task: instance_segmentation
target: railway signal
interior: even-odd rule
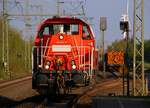
[[[104,32],[106,31],[107,27],[107,21],[106,17],[100,17],[100,28],[102,35],[102,40],[100,45],[100,49],[102,49],[100,56],[101,55],[101,57],[100,57],[102,62],[103,62],[103,75],[105,79],[105,53],[104,55],[105,50],[104,37]]]
[[[125,64],[126,66],[128,71],[126,77],[127,81],[126,82],[127,84],[127,96],[130,96],[130,81],[129,74],[130,70],[129,59],[129,25],[128,10],[128,1],[127,3],[127,13],[122,15],[120,21],[120,30],[122,30],[124,35],[124,37],[126,41],[126,52],[125,50],[126,54]],[[124,82],[123,82],[123,86],[126,86],[124,84],[126,83]],[[123,74],[123,79],[124,79],[124,75]],[[124,81],[125,81],[125,80],[122,80]]]
[[[123,32],[123,38],[126,39],[127,37],[127,33],[129,30],[129,24],[128,15],[124,14],[125,15],[122,15],[120,23],[120,30],[124,31]]]

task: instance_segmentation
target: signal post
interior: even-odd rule
[[[125,82],[127,83],[127,89],[126,87],[127,94],[125,95],[130,96],[130,68],[129,53],[129,24],[128,15],[124,14],[125,15],[122,15],[120,22],[120,30],[124,31],[123,32],[124,37],[126,41],[126,45],[125,58],[125,66],[127,67],[127,71],[126,78],[127,81],[125,81],[125,78],[124,80],[125,74],[123,76],[123,87],[125,87]]]
[[[100,45],[101,55],[100,53],[101,57],[100,57],[103,64],[103,76],[105,79],[105,67],[106,69],[105,64],[105,48],[104,35],[105,30],[106,32],[107,26],[107,22],[106,17],[100,17],[100,29],[102,36],[102,40]]]

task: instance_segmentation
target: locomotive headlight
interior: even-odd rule
[[[76,69],[76,65],[72,65],[72,69]]]
[[[71,61],[72,69],[76,69],[76,65],[74,60]]]
[[[50,66],[49,65],[45,65],[45,69],[49,69]]]
[[[42,68],[42,65],[38,65],[39,68]]]
[[[51,62],[49,61],[48,60],[45,64],[45,69],[49,69],[50,67]]]
[[[60,41],[61,40],[64,38],[61,34],[59,37]]]

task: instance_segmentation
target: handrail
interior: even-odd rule
[[[79,64],[79,71],[82,67],[83,71],[86,71],[86,65],[87,66],[90,68],[87,70],[88,72],[88,76],[89,74],[90,78],[92,78],[93,68],[93,63],[94,59],[93,61],[94,52],[94,48],[90,46],[71,46],[71,51],[73,48],[77,48],[78,50],[78,52],[81,48],[82,50],[83,51],[78,53],[81,53],[77,55],[79,57],[79,61],[78,60]],[[33,46],[34,49],[35,47],[38,53],[41,47],[43,49],[46,48],[50,49],[53,47],[51,46]],[[38,61],[40,60],[38,60],[41,55],[40,56],[37,52],[37,61]],[[87,55],[85,54],[88,54],[88,62],[86,62],[86,57]],[[43,56],[42,55],[41,60],[43,57],[47,57],[49,56],[45,56],[46,51]],[[39,62],[37,62],[37,66],[41,65],[39,63]],[[80,61],[81,59],[83,62]],[[85,51],[89,50],[88,51],[88,52]]]
[[[50,38],[48,38],[48,40],[46,42],[46,47],[44,51],[44,56],[48,47],[48,45]]]

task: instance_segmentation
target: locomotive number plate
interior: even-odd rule
[[[52,52],[71,52],[71,45],[52,45]]]

